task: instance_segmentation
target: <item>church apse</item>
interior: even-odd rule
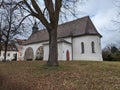
[[[25,52],[24,59],[28,61],[32,61],[34,58],[34,53],[32,48],[30,47],[28,47]]]

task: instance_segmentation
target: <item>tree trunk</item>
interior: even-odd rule
[[[4,56],[4,61],[2,62],[6,62],[7,51],[8,43],[9,42],[5,42],[5,46],[3,47],[5,47]]]
[[[50,66],[58,66],[58,54],[57,41],[57,28],[52,28],[54,29],[49,30],[49,56],[47,64]]]

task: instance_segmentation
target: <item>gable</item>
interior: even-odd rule
[[[89,18],[87,22],[86,29],[86,34],[96,34],[100,36],[101,37],[102,37],[98,32],[94,25],[89,17],[87,18]]]

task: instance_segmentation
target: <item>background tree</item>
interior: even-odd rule
[[[113,2],[116,8],[117,12],[118,12],[115,20],[111,20],[113,21],[114,24],[115,22],[115,26],[116,25],[119,32],[120,27],[120,0],[114,0]],[[119,43],[120,45],[120,42]]]
[[[25,7],[23,4],[23,8],[29,13],[33,16],[37,18],[39,20],[40,20],[43,25],[44,25],[48,32],[49,36],[49,56],[47,64],[50,66],[58,66],[58,56],[57,41],[57,30],[58,24],[60,13],[60,12],[65,14],[66,10],[65,12],[66,9],[71,12],[71,14],[75,15],[74,14],[71,10],[73,10],[74,7],[73,7],[78,0],[21,0],[24,1]]]
[[[113,45],[109,45],[105,47],[102,52],[103,58],[104,60],[111,61],[120,61],[120,50],[116,47],[118,46]]]
[[[23,20],[30,15],[24,16],[21,10],[20,6],[22,3],[22,2],[18,0],[19,1],[13,0],[2,0],[2,2],[1,2],[2,4],[0,4],[1,5],[0,10],[0,19],[1,17],[0,23],[1,39],[2,42],[4,42],[5,53],[4,56],[4,61],[6,61],[6,57],[8,44],[16,35],[21,34],[24,32],[25,34],[24,29],[24,27]]]

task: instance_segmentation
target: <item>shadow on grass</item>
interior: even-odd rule
[[[0,75],[0,90],[32,90],[32,88],[28,86],[24,85],[21,83],[17,81],[11,80],[9,78],[5,78],[7,77],[5,76]]]

